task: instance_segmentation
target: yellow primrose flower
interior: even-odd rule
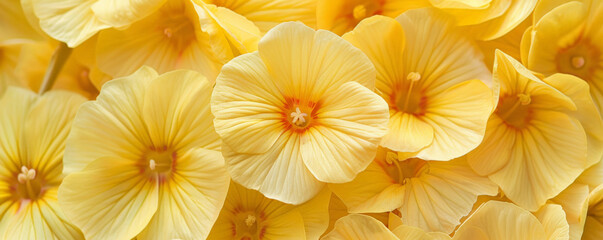
[[[551,204],[547,204],[540,210],[534,214],[511,203],[493,201],[489,201],[480,206],[477,211],[468,218],[459,228],[452,239],[457,240],[504,240],[515,239],[538,240],[549,240],[568,239],[569,229],[568,225],[565,219],[565,214],[559,205]]]
[[[587,240],[599,240],[603,235],[603,185],[600,185],[591,192],[589,196],[588,203],[588,209],[582,237],[582,239]]]
[[[603,40],[603,31],[601,27],[603,20],[603,5],[601,1],[588,1],[584,3],[573,1],[559,6],[542,16],[527,35],[524,40],[529,47],[525,48],[521,55],[526,55],[526,66],[530,69],[541,73],[547,76],[560,72],[574,75],[581,78],[591,86],[590,91],[600,112],[603,110],[603,54]]]
[[[125,29],[110,29],[102,31],[99,35],[96,53],[99,67],[102,72],[114,77],[126,76],[131,74],[143,65],[151,66],[160,73],[182,68],[199,71],[213,81],[218,74],[222,65],[239,54],[254,51],[260,36],[259,30],[252,23],[240,16],[223,8],[218,9],[201,2],[199,6],[189,0],[176,0],[167,2],[153,14]]]
[[[69,137],[64,159],[64,172],[69,173],[59,190],[59,202],[70,220],[90,239],[161,239],[176,238],[189,239],[206,237],[218,215],[226,196],[229,181],[220,152],[219,136],[214,132],[209,105],[211,85],[203,76],[196,72],[185,70],[173,71],[160,76],[151,68],[143,67],[131,76],[113,80],[105,84],[96,100],[83,104],[76,117]]]
[[[287,204],[271,199],[267,198],[257,191],[245,188],[232,181],[223,207],[217,220],[208,237],[209,240],[235,239],[239,240],[252,239],[256,240],[283,239],[318,239],[328,226],[329,218],[328,206],[331,194],[327,188],[324,189],[315,197],[307,202],[298,206]]]
[[[214,124],[223,141],[222,151],[233,180],[248,188],[257,190],[268,197],[287,203],[298,204],[305,202],[317,194],[326,182],[338,183],[350,181],[371,162],[375,155],[380,138],[385,134],[388,116],[387,105],[379,96],[372,92],[374,88],[375,70],[370,61],[362,52],[333,33],[323,30],[315,31],[300,23],[291,22],[281,24],[269,31],[261,40],[257,52],[237,57],[224,66],[216,82],[212,99],[212,111],[216,117]]]
[[[206,3],[229,9],[251,21],[264,33],[280,23],[290,21],[299,21],[311,27],[315,27],[316,23],[316,10],[317,0],[297,0],[293,1],[289,0],[194,0],[198,2],[202,1]]]
[[[504,53],[497,50],[494,68],[494,79],[500,80],[500,91],[497,109],[490,117],[483,143],[468,155],[468,162],[475,171],[481,175],[488,175],[490,179],[499,185],[506,196],[518,205],[531,211],[535,211],[549,199],[557,195],[570,184],[587,168],[601,160],[602,149],[593,146],[600,146],[601,128],[600,119],[594,111],[586,111],[582,109],[593,109],[592,101],[588,97],[586,83],[581,86],[582,91],[567,94],[553,87],[566,88],[573,88],[581,83],[578,79],[568,75],[555,75],[543,80],[538,78],[519,63]],[[598,126],[585,132],[585,127]],[[577,96],[584,98],[579,100]]]
[[[476,0],[472,1],[450,0],[429,0],[433,6],[455,17],[458,26],[465,26],[464,30],[469,31],[474,38],[481,40],[492,40],[500,37],[506,34],[512,30],[525,20],[532,12],[536,5],[537,0]]]
[[[341,218],[336,222],[333,230],[320,239],[323,240],[370,240],[374,239],[387,240],[443,240],[451,239],[447,235],[438,233],[425,232],[421,229],[403,225],[398,226],[392,230],[388,229],[383,223],[372,217],[361,214],[351,214]]]
[[[400,14],[409,9],[425,7],[429,6],[428,0],[317,0],[318,2],[316,13],[317,17],[317,27],[321,29],[327,29],[339,35],[343,34],[354,29],[357,24],[364,19],[376,15],[382,15],[390,17],[396,17]]]
[[[128,25],[147,16],[159,8],[166,0],[148,0],[144,1],[126,0],[119,1],[111,0],[32,0],[23,2],[29,2],[36,16],[39,20],[40,27],[50,36],[53,38],[66,43],[70,47],[75,47],[88,39],[94,35],[100,30],[112,27],[123,27]]]
[[[473,204],[479,195],[496,195],[499,188],[487,178],[478,176],[469,166],[464,158],[456,159],[447,162],[435,161],[426,161],[415,158],[404,160],[399,160],[397,154],[380,148],[374,161],[352,181],[348,183],[328,185],[331,189],[346,205],[350,213],[379,212],[387,212],[397,209],[400,213],[402,221],[407,225],[417,227],[429,231],[451,233],[458,224],[461,218],[469,213]]]
[[[2,131],[0,142],[0,238],[5,239],[83,239],[81,232],[67,220],[57,202],[57,190],[63,178],[61,171],[65,141],[70,130],[71,123],[79,107],[86,99],[76,94],[63,91],[51,91],[39,96],[28,90],[15,87],[8,87],[0,100],[0,127]]]
[[[378,72],[376,86],[378,92],[389,105],[390,116],[388,133],[382,139],[381,146],[427,160],[448,160],[462,156],[476,147],[482,140],[485,130],[487,120],[492,110],[493,101],[492,92],[484,82],[490,82],[491,76],[482,60],[483,56],[469,40],[453,30],[451,22],[443,15],[428,9],[409,10],[396,19],[380,16],[375,16],[363,21],[351,32],[342,37],[365,52],[375,65]]]

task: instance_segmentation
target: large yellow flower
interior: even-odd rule
[[[381,145],[390,149],[428,160],[449,160],[463,155],[475,148],[482,140],[485,130],[487,120],[492,110],[493,101],[492,92],[484,82],[491,82],[491,75],[482,60],[482,54],[460,33],[453,30],[451,21],[441,14],[431,10],[422,9],[409,11],[399,16],[396,20],[381,16],[375,16],[361,22],[357,28],[342,37],[365,52],[375,65],[378,72],[376,86],[379,94],[388,102],[390,111],[389,130],[382,140]]]
[[[340,184],[330,184],[329,186],[333,191],[346,205],[350,213],[379,212],[387,212],[397,209],[400,213],[402,221],[407,225],[418,227],[427,231],[434,231],[451,233],[459,223],[459,219],[469,213],[473,204],[479,195],[495,195],[498,191],[498,187],[485,177],[478,176],[469,166],[464,158],[452,160],[447,162],[435,161],[426,161],[414,158],[405,160],[399,159],[395,153],[380,148],[374,161],[351,182]]]
[[[568,239],[569,229],[567,222],[565,220],[565,214],[559,205],[551,204],[547,204],[537,212],[533,214],[511,203],[493,201],[489,201],[480,206],[477,211],[468,218],[459,228],[452,239],[455,240],[505,240],[514,239],[537,240],[555,240]]]
[[[75,47],[88,39],[94,35],[100,30],[112,27],[123,27],[128,25],[147,16],[159,8],[167,0],[148,0],[144,1],[130,0],[30,0],[33,10],[38,18],[41,28],[50,36],[58,40],[66,43],[70,47]]]
[[[213,81],[218,74],[222,65],[239,54],[254,51],[260,36],[259,30],[252,23],[230,11],[222,8],[218,9],[201,2],[199,6],[189,0],[167,1],[162,7],[151,15],[125,29],[110,29],[102,31],[99,35],[96,53],[99,67],[102,72],[114,77],[126,76],[131,74],[143,65],[151,66],[160,73],[183,68],[199,71]]]
[[[51,91],[39,96],[28,90],[9,86],[0,100],[0,128],[2,132],[0,139],[0,238],[5,239],[79,239],[83,237],[80,231],[66,219],[57,202],[57,190],[63,179],[62,171],[62,161],[65,142],[73,119],[79,106],[86,100],[81,96],[63,91]]]
[[[566,3],[554,8],[540,17],[524,40],[527,46],[521,54],[527,56],[526,65],[529,69],[539,72],[547,76],[560,72],[574,75],[581,78],[591,86],[590,91],[600,112],[603,110],[603,40],[603,30],[601,26],[603,22],[603,2],[595,0],[582,3],[577,1]],[[545,1],[552,4],[560,1]]]
[[[212,100],[212,111],[216,117],[215,126],[224,143],[222,148],[228,168],[233,179],[244,186],[259,191],[268,197],[288,203],[298,204],[307,201],[319,192],[326,182],[340,183],[350,181],[371,162],[374,157],[381,137],[385,134],[388,115],[387,104],[374,92],[375,70],[370,61],[362,52],[336,35],[324,30],[315,31],[300,23],[291,22],[279,25],[268,32],[260,42],[257,52],[240,56],[225,65],[217,79]]]
[[[218,218],[208,237],[209,240],[215,240],[232,239],[241,240],[252,239],[256,240],[285,239],[297,239],[301,240],[310,239],[318,239],[328,226],[329,220],[329,214],[328,209],[331,193],[327,188],[323,189],[318,195],[305,203],[298,206],[287,204],[271,199],[267,198],[257,191],[245,188],[236,183],[231,182],[227,198]]]
[[[144,67],[132,75],[111,81],[104,85],[96,101],[83,104],[76,117],[69,137],[64,160],[64,172],[69,173],[59,190],[59,201],[69,219],[82,230],[86,238],[113,239],[157,239],[180,238],[184,239],[205,238],[218,215],[226,196],[229,181],[220,152],[219,136],[214,132],[209,105],[212,85],[199,73],[186,70],[173,71],[159,76],[152,68]]]
[[[293,1],[289,0],[194,0],[198,2],[201,1],[221,7],[229,9],[251,21],[264,33],[280,23],[288,21],[299,21],[313,28],[316,24],[316,4],[317,0],[297,0]]]
[[[588,167],[598,162],[601,158],[600,138],[602,134],[600,130],[601,120],[594,111],[583,111],[583,109],[593,109],[593,103],[588,97],[586,83],[582,85],[575,97],[573,93],[566,94],[552,86],[562,89],[580,86],[581,81],[569,75],[554,75],[542,81],[530,72],[516,60],[497,50],[494,68],[494,78],[500,81],[500,91],[497,109],[489,120],[484,142],[467,156],[472,168],[482,175],[488,175],[490,179],[499,185],[506,196],[521,207],[534,211],[544,204],[547,200],[557,195],[570,184]],[[584,128],[591,125],[596,127],[585,132]],[[579,100],[577,96],[584,98]]]

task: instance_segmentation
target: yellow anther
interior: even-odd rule
[[[24,183],[27,181],[35,179],[36,175],[36,171],[33,169],[29,169],[25,166],[22,166],[21,170],[21,174],[20,172],[17,177],[19,183]]]
[[[293,112],[289,115],[293,118],[291,122],[298,126],[302,126],[306,121],[304,117],[308,116],[307,115],[306,113],[300,112],[302,111],[298,108],[300,107],[296,107],[296,112]]]
[[[585,58],[581,56],[575,56],[571,58],[571,62],[572,66],[576,69],[578,69],[582,68],[585,64]]]
[[[415,72],[410,72],[407,76],[407,80],[413,81],[413,82],[417,81],[421,79],[421,75],[419,73]]]
[[[246,219],[245,220],[245,224],[248,226],[246,227],[251,227],[256,221],[256,217],[252,215],[248,215]]]
[[[386,162],[391,165],[392,164],[394,164],[394,161],[398,161],[398,155],[396,153],[392,152],[387,152],[386,158]]]
[[[357,5],[353,10],[353,15],[354,19],[359,20],[361,20],[365,18],[367,14],[367,10],[365,6],[361,4],[362,5]]]
[[[530,104],[531,100],[531,99],[530,95],[524,94],[518,94],[517,96],[521,105],[526,105]]]
[[[165,28],[163,33],[165,33],[163,34],[169,38],[171,38],[173,34],[173,32],[171,28]]]

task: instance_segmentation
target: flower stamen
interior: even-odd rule
[[[353,16],[355,20],[361,20],[365,18],[367,14],[367,10],[365,6],[361,4],[356,6],[355,6],[353,10]]]
[[[156,166],[156,163],[154,159],[150,159],[149,163],[149,167],[151,170],[155,170]]]
[[[248,226],[246,227],[251,227],[256,221],[256,217],[252,215],[248,215],[246,219],[245,220],[245,224]]]
[[[407,76],[407,80],[411,81],[410,82],[410,85],[407,91],[406,97],[404,102],[403,109],[406,110],[408,106],[409,101],[415,82],[419,81],[421,79],[421,75],[419,73],[415,72],[410,72]]]
[[[25,166],[22,166],[21,171],[22,172],[18,174],[17,179],[18,177],[18,182],[22,184],[26,183],[27,181],[34,180],[36,176],[36,171],[33,169],[29,169]]]
[[[584,67],[585,63],[585,58],[581,56],[575,56],[571,58],[571,62],[572,66],[576,69],[580,69],[580,68]]]
[[[292,123],[298,126],[303,126],[306,122],[305,118],[303,117],[307,117],[307,114],[302,112],[301,111],[299,107],[296,107],[296,112],[291,112],[290,116],[293,118],[292,121]]]

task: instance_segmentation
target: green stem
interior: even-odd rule
[[[44,76],[42,84],[39,90],[40,95],[47,91],[51,89],[57,77],[63,66],[69,57],[72,51],[66,44],[61,42],[55,51],[52,57],[49,65]]]

